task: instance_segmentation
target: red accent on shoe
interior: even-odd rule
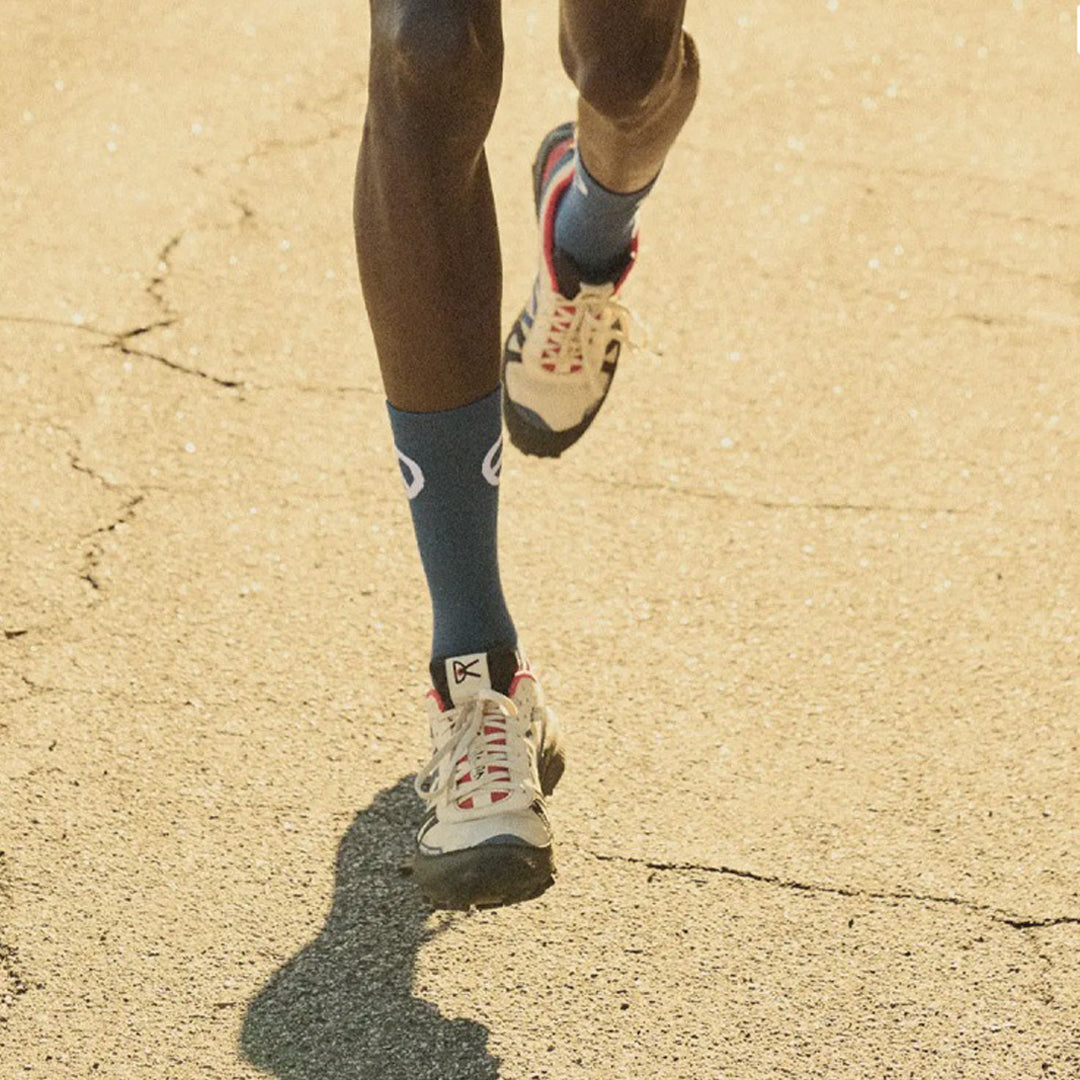
[[[513,678],[508,689],[508,696],[512,697],[516,692],[521,681],[525,679],[529,679],[535,682],[535,677],[530,668],[519,669]]]
[[[541,181],[541,191],[548,180],[558,161],[563,155],[567,149],[572,148],[574,143],[573,136],[561,141],[551,148],[546,162],[544,168]]]
[[[551,190],[545,193],[543,203],[543,220],[542,224],[544,260],[548,271],[552,288],[555,293],[559,293],[559,287],[552,259],[555,217],[560,199],[572,182],[573,174],[572,170],[568,170],[566,177],[553,186]]]
[[[438,708],[439,712],[443,712],[447,711],[441,696],[435,688],[431,688],[425,696],[433,699]]]

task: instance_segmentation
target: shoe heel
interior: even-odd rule
[[[573,139],[574,129],[573,121],[568,121],[553,129],[544,139],[539,148],[532,167],[534,198],[534,206],[537,216],[539,216],[544,171],[552,149],[555,145],[569,138]]]
[[[565,770],[565,754],[557,748],[552,754],[545,764],[540,777],[542,794],[546,797],[550,797],[562,777]]]
[[[552,711],[547,709],[544,746],[541,751],[538,772],[543,795],[549,798],[565,772],[566,754],[561,742],[558,723]]]

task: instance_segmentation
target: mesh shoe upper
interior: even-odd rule
[[[517,672],[507,694],[483,687],[460,705],[447,709],[437,689],[427,695],[433,746],[432,758],[417,778],[417,792],[431,807],[417,837],[418,847],[422,854],[441,854],[492,843],[517,843],[541,848],[551,843],[551,831],[542,807],[541,756],[554,754],[555,738],[552,719],[544,705],[540,688],[528,669]]]

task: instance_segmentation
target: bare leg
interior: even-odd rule
[[[499,382],[501,269],[495,210],[483,146],[500,92],[503,49],[499,0],[371,0],[371,52],[368,108],[356,177],[354,219],[361,282],[388,400],[400,409],[416,412],[447,410],[469,403],[492,391]]]
[[[644,187],[657,175],[670,148],[693,107],[700,78],[695,44],[681,26],[687,0],[560,0],[560,49],[565,69],[579,90],[578,139],[581,155],[590,174],[608,190],[631,193]]]

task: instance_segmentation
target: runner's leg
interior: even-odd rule
[[[368,106],[355,187],[355,231],[361,281],[389,405],[391,423],[433,606],[432,659],[516,646],[516,633],[505,604],[498,569],[496,536],[501,428],[498,388],[501,270],[494,206],[483,146],[498,99],[503,62],[499,0],[371,0],[371,50]]]
[[[499,96],[502,68],[502,38],[499,0],[371,0],[371,38],[368,107],[356,177],[354,219],[361,281],[387,396],[397,408],[418,412],[445,410],[474,401],[496,388],[498,377],[501,265],[493,199],[483,146]]]
[[[686,0],[561,0],[560,45],[564,65],[580,92],[577,125],[561,124],[543,138],[532,170],[540,244],[539,270],[531,293],[507,337],[503,355],[505,419],[512,443],[529,455],[556,457],[576,443],[590,426],[607,397],[628,333],[627,313],[617,295],[635,260],[637,214],[694,104],[699,79],[697,54],[692,40],[681,28]]]
[[[577,136],[581,156],[590,175],[610,192],[635,192],[647,186],[658,175],[667,153],[693,108],[699,81],[698,57],[692,38],[681,28],[687,0],[560,0],[560,49],[565,69],[580,91]]]
[[[423,893],[437,906],[459,908],[517,902],[539,895],[554,881],[553,839],[543,803],[562,773],[562,755],[554,725],[534,676],[516,651],[516,634],[503,598],[495,550],[502,435],[498,368],[501,275],[494,208],[483,148],[499,93],[502,47],[498,0],[371,0],[372,46],[368,111],[357,173],[355,212],[357,248],[363,288],[388,400],[390,419],[433,606],[432,693],[428,697],[433,756],[417,782],[429,809],[418,833],[412,872]]]

